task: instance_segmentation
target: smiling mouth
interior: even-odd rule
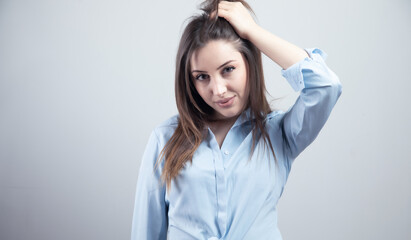
[[[216,102],[217,105],[221,107],[228,107],[232,105],[234,101],[235,96],[232,97],[223,99]]]

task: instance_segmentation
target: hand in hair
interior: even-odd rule
[[[221,1],[218,5],[218,16],[227,20],[233,27],[239,36],[252,42],[258,49],[284,69],[286,69],[301,60],[308,56],[307,52],[291,43],[288,42],[282,39],[262,28],[255,22],[247,8],[245,7],[247,3],[241,0],[234,0],[232,1]],[[211,17],[215,16],[213,13]]]
[[[241,38],[248,39],[251,31],[258,26],[248,10],[241,2],[237,2],[221,1],[218,5],[218,16],[223,18],[227,20],[233,27],[237,33]]]

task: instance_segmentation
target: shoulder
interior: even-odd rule
[[[283,117],[285,113],[284,111],[280,110],[275,110],[273,111],[266,115],[268,116],[266,118],[267,122],[271,122],[280,121]]]
[[[281,129],[283,122],[284,117],[286,113],[285,111],[281,110],[273,110],[273,111],[268,114],[267,113],[265,124],[269,132],[273,132],[271,131],[277,132],[277,130]]]
[[[173,127],[177,127],[179,119],[179,114],[177,114],[167,119],[158,125],[157,124],[156,129],[166,128]]]
[[[153,132],[158,140],[160,144],[164,146],[169,139],[170,139],[178,125],[179,117],[179,115],[177,114],[167,119],[158,125],[154,128]]]

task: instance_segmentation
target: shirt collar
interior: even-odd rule
[[[237,119],[233,126],[231,127],[234,127],[239,126],[246,122],[253,120],[254,118],[253,114],[251,114],[251,110],[252,109],[248,108],[247,109],[243,111]]]
[[[232,127],[230,128],[233,128],[239,126],[240,126],[245,123],[250,122],[250,121],[255,119],[254,115],[251,113],[251,109],[249,108],[248,108],[242,112],[236,120]],[[209,131],[211,131],[209,127],[207,127],[205,128]]]

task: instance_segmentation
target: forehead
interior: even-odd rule
[[[190,60],[191,69],[199,69],[204,70],[209,69],[213,69],[230,60],[235,60],[240,62],[244,64],[244,60],[242,54],[238,51],[233,43],[227,41],[221,40],[215,40],[209,42],[203,47],[196,50],[193,54]]]

